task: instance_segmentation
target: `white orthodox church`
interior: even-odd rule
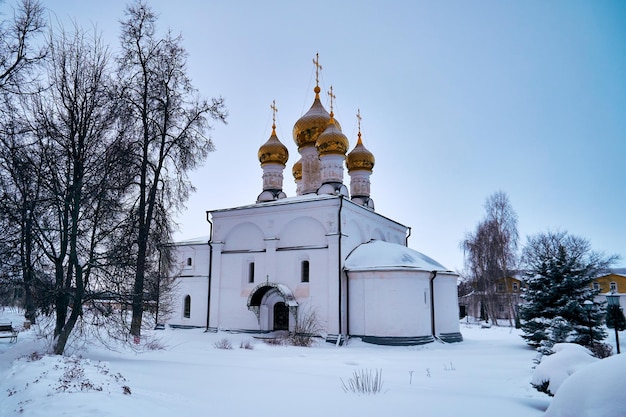
[[[288,159],[288,150],[277,137],[274,124],[270,138],[259,148],[258,155],[263,175],[263,188],[254,204],[206,212],[211,235],[207,238],[175,243],[179,263],[176,272],[174,311],[167,322],[172,325],[247,332],[293,331],[299,316],[314,311],[328,339],[359,337],[369,343],[404,345],[428,343],[437,339],[449,342],[460,341],[457,287],[457,275],[430,258],[407,247],[409,228],[376,212],[370,192],[370,181],[375,159],[362,143],[360,128],[356,145],[349,153],[349,143],[332,111],[327,112],[319,99],[320,87],[316,85],[312,107],[294,124],[293,137],[301,157],[291,168],[297,187],[297,195],[289,197],[282,191],[283,175]],[[346,168],[350,179],[349,189],[343,182]]]

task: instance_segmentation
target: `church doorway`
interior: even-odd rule
[[[273,330],[289,330],[289,309],[284,302],[280,301],[275,303],[273,309]]]
[[[259,324],[259,329],[263,331],[288,330],[294,325],[297,314],[298,305],[292,292],[286,285],[277,283],[268,282],[259,285],[251,291],[247,303],[248,309],[256,314]]]

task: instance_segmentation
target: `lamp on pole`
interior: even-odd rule
[[[607,318],[610,323],[611,323],[615,330],[616,343],[617,349],[617,353],[620,354],[619,332],[624,326],[624,317],[620,303],[620,295],[615,292],[616,291],[612,291],[606,295],[608,305]]]
[[[583,306],[587,314],[589,328],[590,338],[590,344],[593,348],[593,334],[592,327],[591,314],[593,307],[593,302],[590,300],[585,300],[583,304]]]

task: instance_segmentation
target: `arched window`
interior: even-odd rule
[[[188,257],[186,262],[187,266],[192,266],[192,258],[190,257]]]
[[[255,264],[254,262],[250,262],[249,264],[248,271],[248,281],[249,283],[253,283],[254,282],[255,268]]]
[[[306,283],[310,282],[309,281],[309,262],[308,260],[304,260],[301,264],[301,282]]]
[[[191,308],[191,299],[190,295],[187,295],[184,299],[184,318],[190,318]]]

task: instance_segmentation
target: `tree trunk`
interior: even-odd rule
[[[140,230],[140,236],[138,240],[138,249],[135,279],[132,301],[132,315],[130,333],[132,336],[139,337],[141,334],[141,330],[143,314],[143,300],[146,263],[147,245],[147,232],[143,230]]]
[[[53,348],[53,353],[56,355],[63,355],[65,349],[70,335],[74,328],[80,314],[81,313],[81,309],[73,309],[71,314],[69,318],[62,328],[56,336],[55,341]]]

